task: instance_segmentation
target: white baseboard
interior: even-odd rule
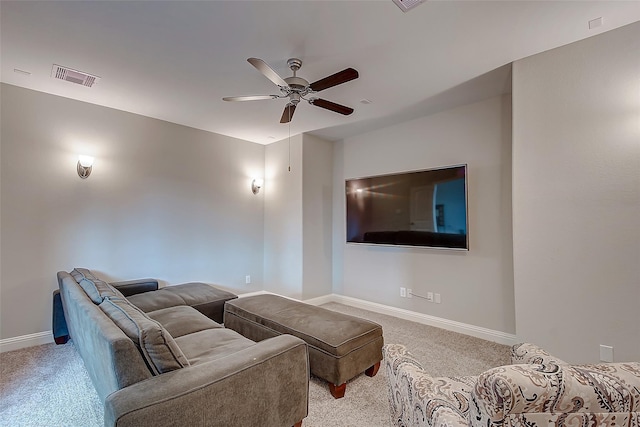
[[[322,296],[302,301],[305,302],[305,303],[318,306],[327,303],[334,302],[338,302],[335,297],[339,296],[335,294],[329,294]]]
[[[260,290],[261,291],[247,292],[249,293],[238,294],[238,298],[241,298],[254,296],[258,295],[271,294],[271,292]]]
[[[513,345],[518,342],[517,337],[512,334],[450,320],[408,310],[345,296],[335,294],[332,294],[304,301],[314,305],[319,305],[331,302],[339,303],[407,320],[422,324],[472,336],[494,342],[506,345]]]
[[[0,353],[38,345],[54,343],[52,331],[42,332],[10,338],[0,340]]]

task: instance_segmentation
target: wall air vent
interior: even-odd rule
[[[54,64],[51,73],[51,77],[54,78],[63,80],[88,87],[91,87],[99,81],[100,77],[66,67]]]
[[[394,3],[405,13],[423,3],[426,0],[393,0]]]

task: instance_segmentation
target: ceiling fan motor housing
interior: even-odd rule
[[[224,101],[247,101],[267,99],[290,98],[285,108],[280,123],[290,123],[296,107],[300,100],[304,100],[312,105],[345,115],[352,114],[354,109],[319,98],[314,95],[318,92],[352,80],[358,77],[358,72],[351,67],[310,84],[307,80],[296,76],[296,72],[302,67],[302,61],[297,58],[291,58],[286,62],[294,75],[284,79],[261,59],[252,57],[246,60],[266,77],[279,87],[281,95],[264,95],[237,97],[224,97]]]
[[[284,79],[286,83],[290,86],[289,87],[296,90],[300,90],[300,91],[305,89],[309,86],[309,82],[306,80],[302,78],[293,76],[294,77],[288,77]]]

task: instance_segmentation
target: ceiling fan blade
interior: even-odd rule
[[[331,102],[323,99],[319,98],[312,100],[311,104],[319,107],[345,115],[350,115],[354,110],[349,107]]]
[[[359,77],[358,72],[352,68],[348,68],[339,72],[310,84],[310,88],[314,91],[318,92],[323,90],[355,79]]]
[[[262,60],[258,58],[249,58],[246,60],[254,66],[254,67],[275,84],[282,87],[288,87],[288,85],[283,78],[278,75],[267,63]]]
[[[292,104],[287,104],[284,110],[281,118],[280,123],[289,123],[292,118],[296,108],[296,105]]]
[[[276,99],[280,97],[276,95],[257,95],[255,96],[246,96],[228,97],[224,97],[223,100],[226,101],[250,101],[259,100]]]

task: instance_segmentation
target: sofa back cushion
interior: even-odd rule
[[[542,348],[534,344],[525,342],[514,345],[511,349],[511,364],[542,364],[546,365],[550,364],[561,365],[567,365],[568,363],[552,355]]]
[[[169,332],[158,322],[150,318],[146,314],[123,298],[117,297],[106,297],[99,306],[127,336],[137,344],[152,373],[156,375],[189,366],[189,362]]]
[[[118,290],[109,284],[97,278],[90,270],[82,268],[76,268],[70,273],[76,281],[83,289],[95,304],[101,304],[105,297],[124,297]]]

